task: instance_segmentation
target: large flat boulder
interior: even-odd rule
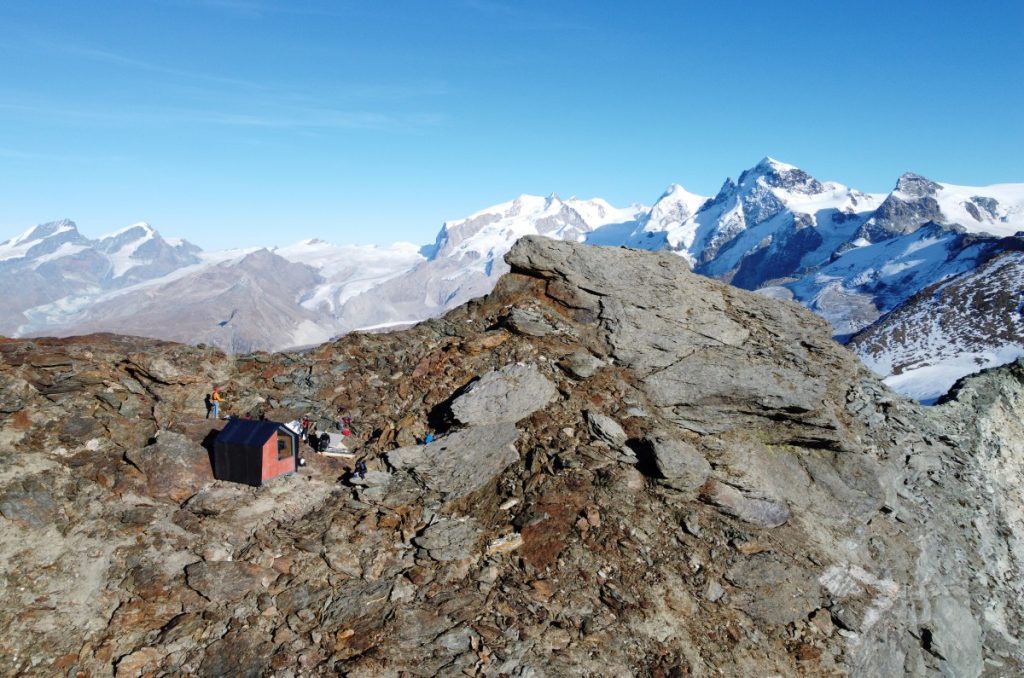
[[[656,433],[648,440],[657,470],[669,485],[685,490],[694,490],[701,486],[711,473],[711,465],[696,447],[691,444],[662,433]]]
[[[396,449],[387,454],[388,463],[397,469],[409,472],[429,489],[452,498],[462,497],[484,486],[511,464],[518,460],[519,456],[514,444],[520,433],[513,424],[505,422],[457,431],[427,444]]]
[[[214,479],[207,450],[184,435],[169,431],[161,431],[154,443],[140,450],[131,450],[126,453],[125,457],[145,475],[148,492],[154,498],[170,500],[177,503],[185,501]]]
[[[554,384],[540,372],[536,365],[511,364],[486,374],[467,388],[465,392],[452,402],[452,413],[456,420],[465,425],[484,425],[502,422],[515,422],[525,418],[545,406],[557,397],[557,390]]]

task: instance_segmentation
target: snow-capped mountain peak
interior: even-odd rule
[[[758,164],[742,173],[737,182],[741,190],[748,192],[755,190],[759,187],[767,187],[791,193],[798,193],[808,195],[820,193],[823,189],[822,184],[816,179],[804,171],[795,166],[775,160],[769,157],[764,157]]]
[[[972,187],[934,182],[920,175],[908,172],[900,177],[895,187],[872,217],[866,221],[859,235],[872,243],[910,233],[928,223],[933,223],[948,226],[956,224],[970,232],[1007,236],[1024,229],[1024,184],[1003,184],[984,187]]]
[[[493,259],[495,253],[504,254],[518,238],[528,234],[540,234],[563,239],[580,240],[585,234],[622,213],[603,201],[584,201],[574,198],[564,203],[555,192],[546,197],[522,194],[512,200],[477,212],[464,219],[445,222],[429,254],[431,258],[443,256],[469,256],[487,261]]]
[[[766,156],[760,160],[756,167],[763,168],[775,172],[785,172],[799,169],[798,167],[778,160],[769,156]]]
[[[717,193],[712,199],[712,203],[718,203],[723,201],[735,193],[738,187],[735,181],[731,177],[727,177]]]
[[[99,240],[103,241],[117,238],[126,233],[135,231],[144,234],[153,234],[156,232],[150,224],[144,221],[140,221],[107,234],[100,237]]]
[[[658,205],[669,204],[679,204],[685,207],[690,214],[694,214],[708,201],[708,197],[696,194],[686,190],[681,184],[674,183],[669,185],[655,203],[655,209]]]
[[[899,177],[893,195],[904,200],[911,200],[933,195],[942,189],[942,185],[932,181],[922,176],[912,172],[906,172]]]
[[[691,245],[694,229],[693,217],[708,201],[707,197],[691,193],[678,183],[669,185],[651,208],[637,234],[646,240],[639,242],[634,238],[630,245],[651,249],[667,247],[676,251]]]
[[[116,252],[132,246],[136,246],[155,238],[160,238],[159,234],[148,224],[143,221],[102,237],[98,240],[98,248],[107,252]]]
[[[72,221],[67,219],[58,220],[37,225],[29,229],[21,235],[9,241],[12,244],[22,244],[47,238],[64,233],[78,233],[76,224]]]
[[[0,244],[4,246],[16,246],[50,237],[57,234],[69,232],[77,232],[77,226],[73,221],[65,219],[34,225],[19,235]]]
[[[623,208],[615,207],[603,199],[595,198],[586,200],[575,197],[564,200],[564,204],[581,216],[591,229],[596,229],[609,224],[635,223],[641,215],[646,213],[649,208],[644,205],[635,203]]]
[[[83,246],[87,241],[79,232],[74,222],[65,219],[37,225],[29,229],[18,236],[0,244],[0,262],[34,259],[35,257],[51,255],[60,251],[68,251]]]

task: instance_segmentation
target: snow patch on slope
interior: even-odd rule
[[[33,258],[31,266],[37,268],[44,263],[76,254],[90,248],[86,245],[80,245],[65,242],[61,244],[56,250],[50,253]]]
[[[333,314],[343,306],[346,301],[408,271],[426,259],[420,253],[420,247],[410,243],[397,243],[389,247],[367,246],[341,246],[312,238],[273,251],[290,262],[305,264],[317,269],[327,282],[307,292],[299,301],[302,306],[310,310],[324,309]]]
[[[982,369],[1011,362],[1024,354],[1024,317],[1021,312],[1024,295],[1024,252],[1011,252],[997,256],[979,267],[952,278],[915,298],[851,341],[851,346],[868,367],[883,377],[896,390],[926,402],[944,394],[959,378]]]
[[[935,192],[934,196],[947,222],[962,225],[968,232],[983,233],[999,236],[1010,236],[1024,229],[1024,184],[1000,184],[984,187],[973,187],[939,183],[941,189]],[[906,200],[913,199],[902,195],[898,191],[893,193]]]
[[[114,279],[123,275],[136,266],[143,265],[151,262],[147,259],[136,257],[138,250],[148,242],[158,237],[155,231],[147,223],[138,223],[103,238],[103,240],[114,239],[136,229],[141,231],[140,237],[125,243],[115,250],[108,252],[107,256],[111,264],[111,274]]]

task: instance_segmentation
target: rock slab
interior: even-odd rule
[[[451,407],[452,413],[457,421],[466,425],[485,425],[503,422],[515,422],[527,417],[545,406],[557,397],[557,390],[554,384],[542,374],[535,365],[512,364],[487,374],[469,386],[466,391],[454,400]]]
[[[169,431],[162,431],[154,443],[140,450],[131,450],[126,453],[126,458],[144,474],[152,496],[167,499],[179,503],[184,501],[196,493],[213,480],[213,476],[208,452],[201,446],[193,442],[185,435]]]
[[[436,491],[449,498],[458,498],[469,494],[487,484],[507,467],[519,459],[519,455],[514,444],[520,433],[513,424],[506,422],[484,426],[477,426],[452,433],[425,445],[410,446],[393,450],[387,454],[388,463],[397,470],[407,471],[430,490]]]

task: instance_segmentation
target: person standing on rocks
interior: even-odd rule
[[[367,472],[367,467],[364,460],[360,459],[355,465],[354,471],[352,474],[352,479],[364,480]]]
[[[219,419],[220,417],[220,403],[222,402],[223,398],[219,387],[215,386],[212,393],[209,397],[210,401],[210,409],[208,412],[207,417],[208,419],[212,413],[212,418]]]

